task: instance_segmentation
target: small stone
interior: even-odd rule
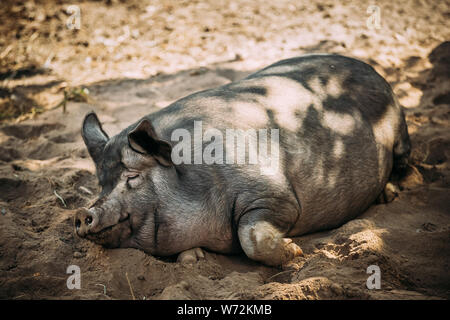
[[[76,258],[82,258],[83,256],[84,255],[80,252],[76,251],[75,253],[74,251],[73,257]]]
[[[330,287],[331,290],[334,294],[339,296],[344,294],[344,291],[342,287],[337,284],[333,283]]]
[[[422,225],[422,229],[429,232],[432,232],[437,230],[437,226],[435,224],[428,222],[423,224]]]
[[[359,254],[360,253],[356,252],[352,254],[351,253],[350,258],[353,260],[358,259],[359,258]]]

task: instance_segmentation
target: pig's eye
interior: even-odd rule
[[[138,179],[140,176],[138,172],[129,171],[125,171],[123,174],[123,176],[126,180],[126,182],[127,186],[131,188],[137,186],[135,185],[139,184],[139,179]]]
[[[127,179],[127,180],[131,180],[136,178],[140,175],[138,173],[130,172],[131,173],[126,173],[125,176]]]
[[[135,174],[137,175],[129,176],[127,178],[127,182],[128,182],[139,177],[139,175]]]

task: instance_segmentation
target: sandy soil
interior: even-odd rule
[[[169,1],[81,1],[81,30],[75,31],[66,28],[68,1],[2,1],[0,35],[0,262],[0,299],[132,299],[140,299],[449,299],[450,291],[450,75],[450,4],[446,1],[375,1],[381,10],[381,29],[367,28],[369,1],[316,1]],[[408,175],[401,183],[403,190],[393,202],[372,207],[358,218],[336,229],[293,239],[306,253],[284,270],[266,267],[251,261],[242,255],[226,256],[208,252],[205,260],[193,265],[179,265],[174,257],[158,258],[133,249],[106,249],[75,236],[72,225],[74,209],[93,200],[98,190],[94,169],[80,136],[81,121],[86,111],[96,110],[111,136],[145,114],[152,112],[189,93],[227,83],[275,61],[309,52],[335,52],[359,58],[369,63],[390,82],[405,109],[413,147]],[[372,264],[381,268],[381,290],[370,290],[366,288],[367,268]],[[81,267],[81,290],[68,290],[66,269],[70,264]],[[69,94],[65,112],[57,107],[65,90]],[[76,95],[80,88],[88,88],[88,94]]]

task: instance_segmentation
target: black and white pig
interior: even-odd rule
[[[268,265],[282,265],[303,252],[290,238],[312,232],[337,227],[363,212],[383,194],[392,174],[406,165],[410,149],[409,138],[403,112],[389,85],[372,67],[358,60],[338,55],[313,54],[280,61],[243,79],[217,88],[195,93],[141,119],[110,139],[93,112],[86,115],[82,127],[82,137],[95,164],[101,191],[99,198],[91,207],[79,209],[75,216],[75,228],[78,235],[108,247],[133,247],[157,256],[179,255],[180,260],[191,260],[203,257],[201,248],[220,253],[233,253],[243,250],[248,257]],[[246,143],[244,164],[233,142],[243,137]],[[270,153],[265,153],[255,140],[270,142]],[[184,146],[191,146],[192,150],[180,149],[182,132],[190,136],[183,136]],[[256,149],[260,161],[249,163]],[[242,133],[233,137],[225,132],[230,129]],[[206,154],[213,156],[213,162],[201,158]]]

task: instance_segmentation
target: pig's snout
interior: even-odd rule
[[[81,208],[76,212],[75,219],[75,227],[77,235],[81,237],[85,237],[89,232],[92,229],[98,224],[98,219],[97,215],[93,212],[85,208]]]

